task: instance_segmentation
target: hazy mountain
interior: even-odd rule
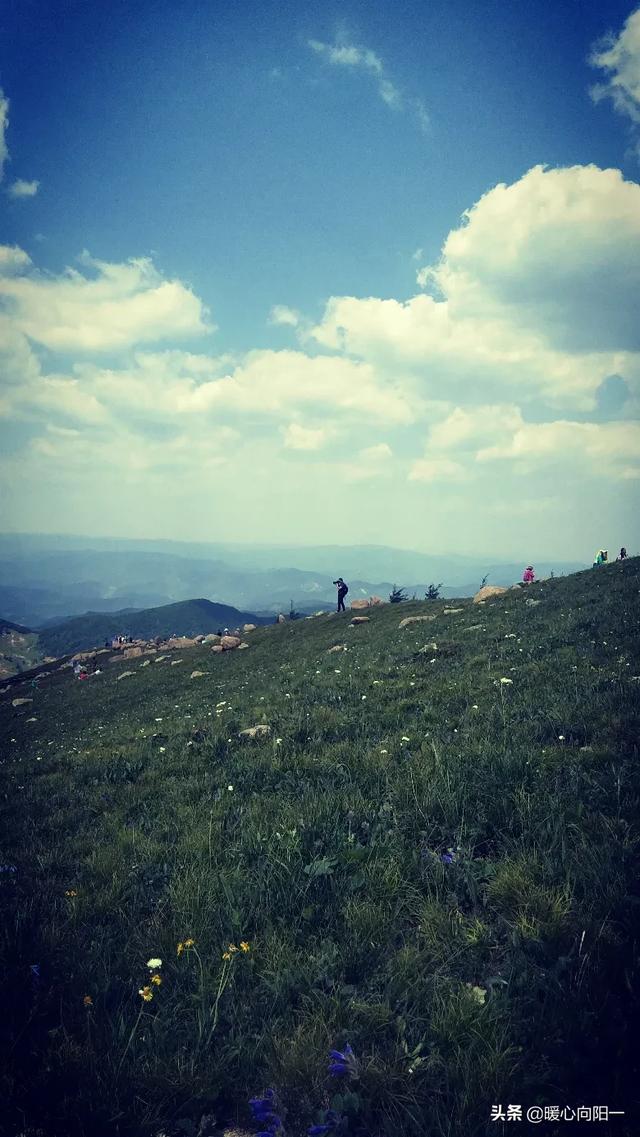
[[[136,638],[152,639],[159,636],[183,635],[189,636],[216,631],[220,628],[235,628],[249,622],[260,624],[267,620],[247,612],[242,612],[231,606],[213,603],[205,599],[192,600],[138,611],[127,610],[108,614],[89,612],[82,616],[71,618],[59,624],[41,629],[39,637],[43,653],[56,656],[99,646],[116,635],[130,635]]]
[[[334,604],[335,596],[332,580],[341,574],[349,583],[352,595],[378,594],[386,598],[393,584],[406,587],[409,595],[422,596],[428,583],[443,583],[442,596],[472,595],[487,573],[491,583],[508,584],[521,577],[523,564],[491,563],[481,558],[449,557],[377,546],[271,546],[159,541],[127,541],[59,536],[1,535],[0,540],[0,608],[13,620],[33,626],[89,610],[106,612],[129,608],[146,608],[201,596],[245,610],[261,612],[288,611],[291,603],[305,613]],[[539,575],[562,574],[585,567],[581,563],[534,562]]]

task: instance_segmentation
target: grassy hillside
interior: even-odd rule
[[[38,636],[28,628],[0,617],[0,679],[28,670],[41,661],[42,657],[42,651]]]
[[[188,636],[215,631],[221,626],[235,627],[246,622],[262,623],[258,617],[239,611],[231,606],[215,603],[205,599],[196,599],[137,611],[127,610],[108,614],[91,612],[65,621],[61,624],[40,629],[40,640],[46,654],[60,655],[101,645],[105,640],[120,634],[129,634],[137,638],[149,639],[159,636],[183,635]]]
[[[561,1108],[605,1104],[627,1114],[585,1131],[638,1134],[638,797],[639,793],[638,558],[445,613],[442,602],[384,606],[361,627],[349,628],[348,614],[258,629],[245,652],[216,655],[201,647],[146,666],[130,660],[82,683],[65,674],[2,698],[1,892],[4,1034],[9,1054],[1,1076],[5,1133],[63,1137],[172,1137],[218,1133],[212,1116],[250,1126],[247,1098],[273,1087],[289,1137],[301,1137],[331,1103],[344,1120],[323,1132],[375,1137],[470,1137],[504,1130],[489,1118],[494,1103]],[[340,1078],[327,1072],[327,1051],[349,1045],[358,1063]],[[239,731],[263,723],[272,729],[264,738],[244,742]],[[584,1131],[562,1121],[543,1125],[544,1135]],[[399,629],[401,618],[417,614],[436,618]],[[34,701],[13,709],[16,694]]]

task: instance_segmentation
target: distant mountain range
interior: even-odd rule
[[[375,593],[386,599],[393,584],[405,587],[409,595],[423,596],[428,583],[442,583],[443,597],[473,595],[485,574],[491,583],[508,584],[520,578],[524,564],[491,562],[482,558],[433,555],[381,546],[273,546],[100,539],[63,536],[0,534],[0,610],[11,620],[34,628],[87,612],[113,613],[127,609],[153,608],[201,596],[239,610],[267,615],[294,608],[305,613],[333,605],[336,596],[332,581],[340,574],[349,582],[351,598]],[[562,575],[586,567],[578,562],[534,562],[539,575]]]

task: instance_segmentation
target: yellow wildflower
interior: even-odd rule
[[[179,942],[177,946],[177,955],[179,956],[183,953],[184,949],[184,944],[183,942]]]
[[[77,896],[77,892],[75,889],[65,890],[65,896],[68,898],[74,898]]]
[[[187,949],[191,948],[191,947],[195,946],[195,942],[193,938],[187,938],[184,942],[184,948]]]
[[[250,944],[245,941],[240,942],[240,947],[243,952],[249,952],[250,948]]]
[[[234,953],[238,951],[237,947],[234,943],[230,943],[228,946],[228,951],[232,953]]]
[[[139,990],[139,994],[145,1002],[150,1002],[153,998],[153,993],[148,985]]]
[[[231,956],[230,952],[226,951],[222,953],[222,959],[226,961],[230,960]]]
[[[162,977],[157,973],[151,976],[151,983],[157,986],[160,986],[162,982]]]
[[[91,996],[89,995],[85,995],[83,999],[83,1003],[85,1007],[89,1007],[93,1006],[93,1001]]]

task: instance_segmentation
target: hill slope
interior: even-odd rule
[[[39,663],[42,657],[42,653],[38,635],[30,629],[0,617],[0,679],[29,669]]]
[[[370,622],[350,629],[347,615],[258,629],[245,652],[214,655],[203,646],[144,667],[131,660],[80,683],[63,671],[37,688],[13,689],[1,702],[0,818],[4,839],[0,894],[6,933],[0,942],[5,1029],[11,1052],[3,1082],[5,1123],[18,1132],[147,1136],[219,1132],[204,1115],[248,1122],[247,1098],[274,1086],[290,1137],[301,1137],[337,1088],[344,1093],[334,1107],[350,1118],[340,1132],[377,1137],[473,1137],[498,1131],[490,1116],[493,1103],[570,1107],[603,1103],[626,1114],[611,1120],[615,1134],[637,1134],[638,872],[639,729],[638,622],[639,560],[508,593],[482,606],[414,603],[372,610]],[[349,1042],[359,1064],[359,1076],[338,1084],[327,1075],[327,1050]],[[261,723],[271,730],[249,743],[238,732]],[[430,619],[399,628],[410,614]],[[13,708],[16,694],[33,701]]]
[[[46,654],[59,655],[98,646],[105,640],[117,635],[126,634],[138,638],[150,639],[159,636],[182,635],[186,636],[215,631],[221,626],[235,627],[246,622],[260,624],[267,621],[249,613],[244,613],[228,605],[218,604],[205,599],[197,599],[141,610],[127,609],[109,614],[90,612],[82,616],[74,617],[59,624],[42,628],[39,633],[42,646]]]

